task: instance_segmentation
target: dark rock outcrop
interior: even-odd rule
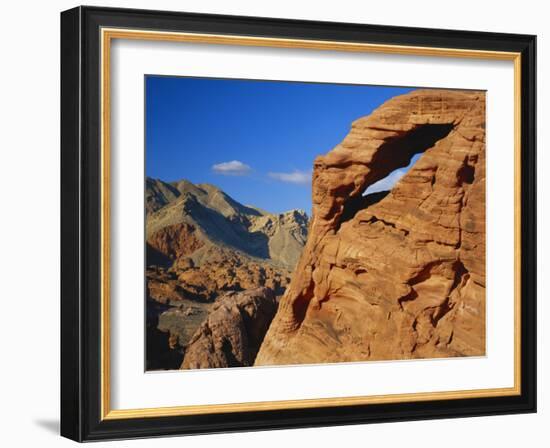
[[[146,370],[178,369],[183,359],[183,348],[176,344],[174,337],[170,332],[159,329],[159,315],[170,309],[170,307],[156,302],[148,301],[147,305],[146,322]]]

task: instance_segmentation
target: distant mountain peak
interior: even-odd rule
[[[307,238],[308,215],[302,210],[295,209],[279,214],[272,214],[258,208],[241,204],[215,185],[205,183],[195,184],[185,179],[169,183],[156,179],[146,178],[147,239],[155,240],[157,234],[165,229],[165,237],[173,241],[180,241],[181,247],[187,247],[184,240],[189,240],[190,236],[181,236],[176,233],[192,229],[193,239],[201,240],[201,246],[217,246],[237,251],[252,257],[266,260],[292,270],[298,259]],[[158,244],[149,243],[158,250]]]

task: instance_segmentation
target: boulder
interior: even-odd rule
[[[241,292],[231,292],[218,299],[213,305],[208,316],[191,339],[186,349],[181,369],[192,369],[252,366],[261,343],[277,309],[277,304],[274,293],[268,288],[262,287]]]

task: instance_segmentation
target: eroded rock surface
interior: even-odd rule
[[[186,347],[185,355],[181,368],[188,369],[251,366],[253,363],[261,343],[277,309],[277,304],[274,293],[268,288],[262,287],[242,292],[231,292],[218,299],[211,309],[206,320],[200,326]]]
[[[389,100],[370,115],[356,120],[344,141],[327,154],[316,158],[313,177],[313,215],[307,242],[301,258],[255,361],[255,365],[284,364],[483,355],[485,351],[485,94],[481,92],[418,90]],[[412,156],[419,153],[423,154],[406,175],[386,194],[363,196],[366,188],[398,168],[408,166]]]
[[[146,276],[147,310],[148,366],[155,369],[178,368],[189,341],[208,314],[213,303],[229,292],[236,292],[263,287],[270,288],[276,296],[282,295],[290,280],[291,272],[297,262],[307,238],[308,217],[304,212],[296,210],[275,214],[240,204],[217,187],[207,184],[194,184],[185,180],[169,183],[149,178],[146,181],[146,249],[147,259]],[[179,362],[174,368],[174,361],[178,358]]]

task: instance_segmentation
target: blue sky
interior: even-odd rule
[[[408,88],[307,83],[151,76],[146,76],[146,175],[169,182],[185,178],[194,183],[210,183],[219,187],[239,202],[277,213],[296,208],[304,209],[309,215],[311,207],[311,170],[314,158],[329,151],[342,140],[349,131],[352,121],[370,113],[389,98],[413,90]],[[393,177],[403,173],[403,169]]]

